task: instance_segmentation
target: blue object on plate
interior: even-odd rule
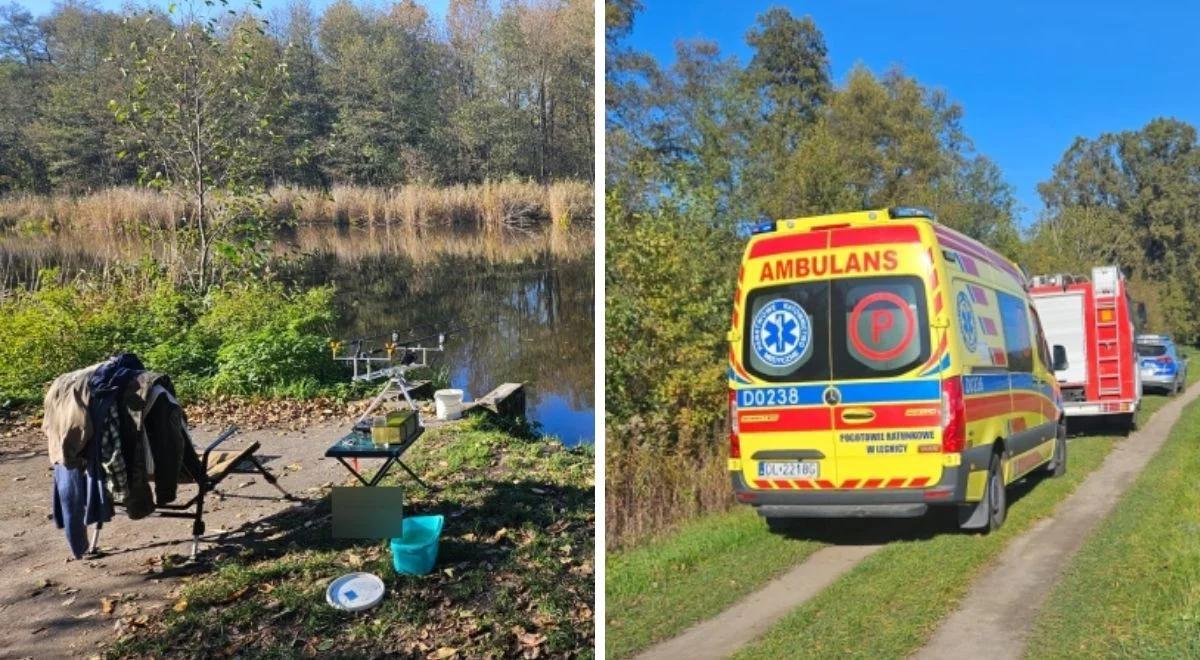
[[[403,519],[402,537],[394,538],[390,541],[393,558],[393,565],[397,573],[412,575],[426,575],[432,570],[436,561],[440,536],[445,521],[442,515],[410,516]]]

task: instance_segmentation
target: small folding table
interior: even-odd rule
[[[425,430],[423,426],[418,426],[415,432],[397,444],[376,445],[373,441],[369,432],[353,431],[339,439],[325,452],[325,456],[335,458],[365,486],[374,487],[387,475],[393,465],[398,465],[423,487],[432,492],[438,490],[427,484],[401,460],[402,455],[418,440]],[[356,467],[359,458],[380,458],[385,459],[384,463],[370,480],[364,477]],[[355,465],[347,462],[347,458],[355,459]]]

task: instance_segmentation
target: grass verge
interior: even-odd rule
[[[606,564],[606,652],[609,657],[627,656],[659,640],[671,637],[693,623],[715,615],[737,600],[816,551],[822,544],[815,541],[789,539],[767,533],[759,517],[748,507],[708,516],[682,526],[677,533],[656,539],[634,549],[609,554]]]
[[[905,657],[921,647],[934,632],[939,621],[957,607],[975,578],[1010,542],[1045,517],[1095,469],[1110,452],[1119,436],[1078,436],[1071,439],[1069,470],[1061,479],[1031,477],[1009,490],[1010,507],[1006,523],[998,532],[984,536],[957,532],[949,521],[939,524],[931,515],[918,524],[926,529],[915,529],[869,557],[813,599],[778,621],[763,637],[739,651],[735,658],[826,656],[854,658]],[[1145,396],[1138,420],[1144,422],[1170,399],[1163,396]]]
[[[594,653],[593,617],[594,459],[590,448],[566,450],[554,440],[521,438],[474,420],[463,425],[430,431],[409,455],[416,472],[443,489],[433,495],[416,486],[406,490],[406,514],[441,513],[447,516],[436,569],[428,576],[397,576],[384,542],[330,540],[328,498],[253,524],[266,529],[257,542],[215,549],[226,554],[183,585],[174,604],[156,615],[120,621],[126,631],[108,653],[109,657],[299,657],[437,657],[556,656],[589,657]],[[357,614],[339,612],[325,604],[325,590],[331,578],[355,570],[369,571],[383,577],[388,592],[379,607]]]
[[[1117,657],[1140,658],[1200,658],[1200,491],[1195,486],[1195,476],[1200,470],[1200,403],[1187,406],[1164,446],[1106,520],[1080,550],[1049,597],[1027,647],[1028,656],[1042,658]]]

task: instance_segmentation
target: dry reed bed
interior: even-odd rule
[[[277,221],[294,220],[302,224],[393,225],[428,228],[466,228],[490,230],[530,230],[547,226],[563,229],[594,224],[593,192],[590,184],[579,181],[563,181],[545,185],[532,182],[500,181],[466,185],[437,186],[417,184],[388,188],[337,185],[327,191],[281,186],[270,189],[266,203],[268,217]],[[144,229],[163,229],[178,225],[187,215],[187,205],[178,198],[145,188],[120,187],[79,196],[22,194],[0,198],[0,228],[94,230],[129,233]]]
[[[684,442],[684,446],[662,447],[659,443],[666,431],[635,421],[618,425],[610,425],[607,432],[605,469],[606,547],[611,550],[633,546],[645,540],[665,533],[682,523],[705,514],[729,509],[734,503],[727,465],[728,443],[719,431],[714,431],[711,442]]]

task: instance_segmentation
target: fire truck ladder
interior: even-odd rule
[[[1123,365],[1122,352],[1119,348],[1118,333],[1119,313],[1118,296],[1114,295],[1101,296],[1097,294],[1094,298],[1094,316],[1098,349],[1097,359],[1098,363],[1099,393],[1101,397],[1122,395],[1121,378]]]

